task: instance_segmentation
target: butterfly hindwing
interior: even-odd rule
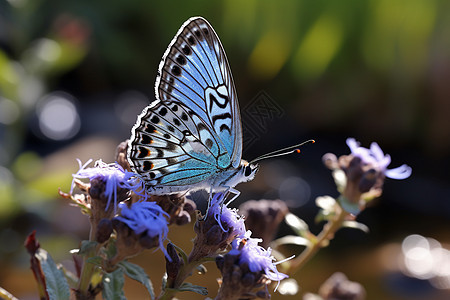
[[[242,152],[242,131],[237,96],[227,59],[221,43],[214,30],[207,21],[199,17],[188,20],[181,28],[169,46],[160,65],[160,71],[156,84],[156,94],[162,102],[182,103],[197,115],[217,141],[219,155],[226,155],[232,166],[236,169],[240,164]],[[217,167],[223,167],[225,163]]]

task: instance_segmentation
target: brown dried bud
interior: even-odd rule
[[[224,256],[218,256],[216,259],[216,264],[222,275],[221,285],[216,299],[251,299],[258,298],[269,299],[270,295],[267,291],[267,286],[270,282],[263,273],[262,271],[258,272],[251,272],[247,264],[238,263],[240,255],[233,255],[227,254]]]
[[[96,235],[96,241],[101,244],[107,241],[110,237],[113,231],[113,227],[112,223],[110,219],[101,219],[97,226]]]
[[[335,273],[328,279],[323,283],[319,290],[319,295],[325,300],[364,300],[366,296],[365,288],[360,284],[356,282],[349,281],[347,277],[342,273],[338,272]]]
[[[113,267],[114,265],[123,260],[127,258],[132,257],[142,252],[143,250],[159,246],[158,236],[156,240],[148,238],[144,235],[138,235],[134,233],[134,231],[125,224],[117,219],[112,219],[112,225],[117,234],[116,243],[117,252],[115,256],[109,260],[109,265]]]
[[[261,237],[264,241],[260,245],[267,249],[268,244],[272,241],[276,234],[281,223],[289,210],[285,202],[281,200],[261,200],[257,201],[254,200],[243,203],[239,208],[239,212],[245,216],[245,224],[247,229],[252,231],[253,236]]]
[[[327,168],[331,170],[333,170],[339,168],[339,166],[337,158],[335,154],[331,153],[327,153],[322,157],[322,161]]]
[[[341,169],[345,172],[347,179],[346,185],[342,194],[350,203],[364,205],[366,204],[362,202],[363,194],[368,193],[380,194],[385,177],[384,173],[379,169],[377,165],[364,162],[360,157],[351,155],[346,155],[339,158],[339,162]]]
[[[167,253],[171,260],[171,261],[166,257],[165,256],[166,262],[166,272],[169,280],[174,279],[176,278],[179,272],[182,263],[178,254],[175,248],[172,243],[168,243],[167,246]]]
[[[125,169],[123,170],[131,171],[130,165],[129,164],[127,160],[127,154],[128,140],[125,140],[118,145],[116,149],[116,155],[115,155],[117,163]]]

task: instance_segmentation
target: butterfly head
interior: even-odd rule
[[[242,176],[244,182],[253,180],[259,168],[259,165],[257,164],[248,163],[247,161],[243,160],[241,160],[240,172],[241,172]]]

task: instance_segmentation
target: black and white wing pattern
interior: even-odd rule
[[[133,170],[146,179],[146,185],[151,187],[150,192],[161,194],[201,187],[201,183],[210,180],[214,177],[223,177],[225,182],[231,170],[236,170],[241,166],[242,144],[242,132],[240,115],[236,92],[229,65],[219,38],[209,23],[201,17],[194,17],[185,22],[170,44],[161,61],[155,87],[157,100],[144,109],[133,129],[128,149],[128,159]]]

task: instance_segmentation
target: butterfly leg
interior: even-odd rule
[[[221,210],[221,214],[223,209],[224,204],[226,207],[230,204],[240,195],[240,191],[237,190],[232,187],[227,187],[226,191],[224,193],[224,197],[221,204],[220,203]],[[226,203],[225,204],[225,200],[228,195],[229,194],[234,194],[234,196]]]
[[[233,202],[238,196],[239,198],[239,196],[241,192],[238,190],[232,187],[228,187],[227,192],[228,194],[228,192],[232,194],[234,194],[234,195],[225,205],[227,206]]]
[[[205,215],[203,219],[204,220],[206,220],[206,218],[211,207],[212,198],[212,194],[213,190],[212,185],[209,192],[208,203]]]

